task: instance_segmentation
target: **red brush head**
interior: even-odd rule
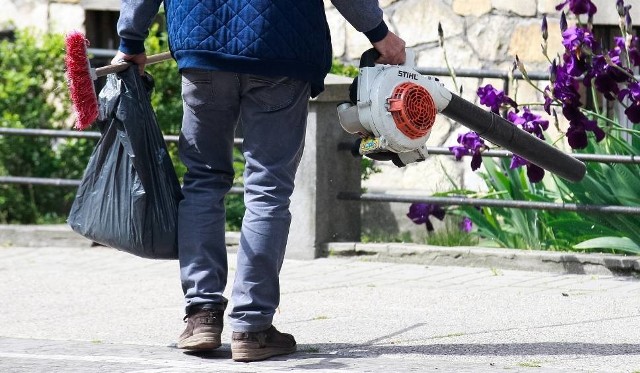
[[[98,115],[98,103],[92,78],[87,53],[87,47],[89,43],[82,33],[75,31],[68,34],[65,39],[66,49],[65,63],[66,67],[66,76],[73,108],[77,116],[77,120],[75,128],[82,130],[87,128],[94,122]]]

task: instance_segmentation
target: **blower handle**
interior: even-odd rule
[[[368,67],[374,67],[376,63],[375,61],[379,58],[381,57],[381,53],[374,48],[371,48],[362,53],[361,58],[359,64],[359,68]]]
[[[586,168],[584,163],[565,153],[553,146],[517,127],[512,123],[492,112],[483,109],[453,93],[450,103],[442,110],[442,114],[456,121],[474,131],[481,137],[492,142],[561,177],[573,182],[578,182],[585,176]]]
[[[361,56],[359,64],[359,68],[368,67],[374,67],[377,63],[376,61],[381,57],[381,53],[374,48],[370,48],[364,52]],[[415,63],[415,55],[412,49],[408,48],[405,48],[405,62],[398,66],[414,67]]]

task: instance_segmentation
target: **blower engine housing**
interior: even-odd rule
[[[520,156],[532,163],[570,181],[575,182],[582,180],[586,172],[585,164],[515,125],[499,115],[481,108],[446,89],[436,77],[420,75],[411,65],[384,65],[374,63],[381,55],[373,47],[362,54],[358,76],[350,87],[350,102],[338,105],[338,114],[341,125],[348,133],[360,135],[354,155],[364,155],[375,160],[392,161],[398,168],[414,162],[423,161],[427,155],[426,143],[437,113],[465,126],[493,144]],[[412,50],[406,49],[406,61],[413,63],[414,57]]]
[[[427,154],[425,143],[435,122],[436,116],[451,101],[451,93],[434,77],[421,75],[410,66],[404,65],[375,65],[374,67],[361,67],[357,81],[357,102],[339,104],[338,113],[340,122],[345,131],[362,137],[359,152],[364,155],[379,152],[389,152],[398,153],[403,165],[424,160]],[[407,61],[412,61],[412,57],[407,54]]]

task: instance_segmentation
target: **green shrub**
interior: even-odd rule
[[[39,129],[69,129],[71,108],[64,72],[65,47],[63,34],[44,34],[25,29],[16,31],[14,40],[0,41],[0,68],[4,77],[0,81],[0,127]],[[0,175],[31,177],[77,179],[81,178],[95,143],[94,139],[70,139],[12,135],[0,137]],[[20,184],[0,184],[0,223],[17,223],[24,224],[65,222],[71,204],[75,196],[76,187],[44,186]],[[155,88],[152,95],[152,104],[160,127],[164,135],[179,135],[182,117],[181,80],[175,61],[171,60],[147,66],[147,70],[155,79]],[[238,230],[245,210],[242,195],[228,195],[225,201],[227,212],[227,229]],[[154,25],[146,42],[148,55],[168,50],[166,33],[159,31],[160,26]],[[244,159],[240,150],[234,149],[235,186],[242,186],[242,173],[244,169]],[[186,170],[177,156],[177,143],[168,143],[168,149],[178,176],[182,180]],[[335,62],[332,72],[350,76],[357,75],[357,68]],[[363,160],[363,178],[377,171],[372,161]]]
[[[0,126],[21,129],[47,129],[64,128],[70,111],[70,105],[64,75],[64,41],[62,35],[40,34],[30,30],[16,30],[15,39],[0,41],[0,68],[2,75],[0,82]],[[0,141],[0,175],[53,178],[67,178],[80,175],[94,145],[93,141],[20,136],[1,136]],[[42,223],[63,222],[75,195],[75,188],[11,184],[1,184],[0,189],[0,223]]]

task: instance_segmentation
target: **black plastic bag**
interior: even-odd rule
[[[99,118],[97,123],[102,135],[89,161],[68,218],[68,223],[75,232],[98,243],[142,257],[157,259],[177,259],[177,207],[182,196],[179,183],[154,113],[150,103],[150,94],[153,87],[153,81],[150,75],[140,76],[135,65],[120,73],[108,75],[106,84],[99,94]]]

